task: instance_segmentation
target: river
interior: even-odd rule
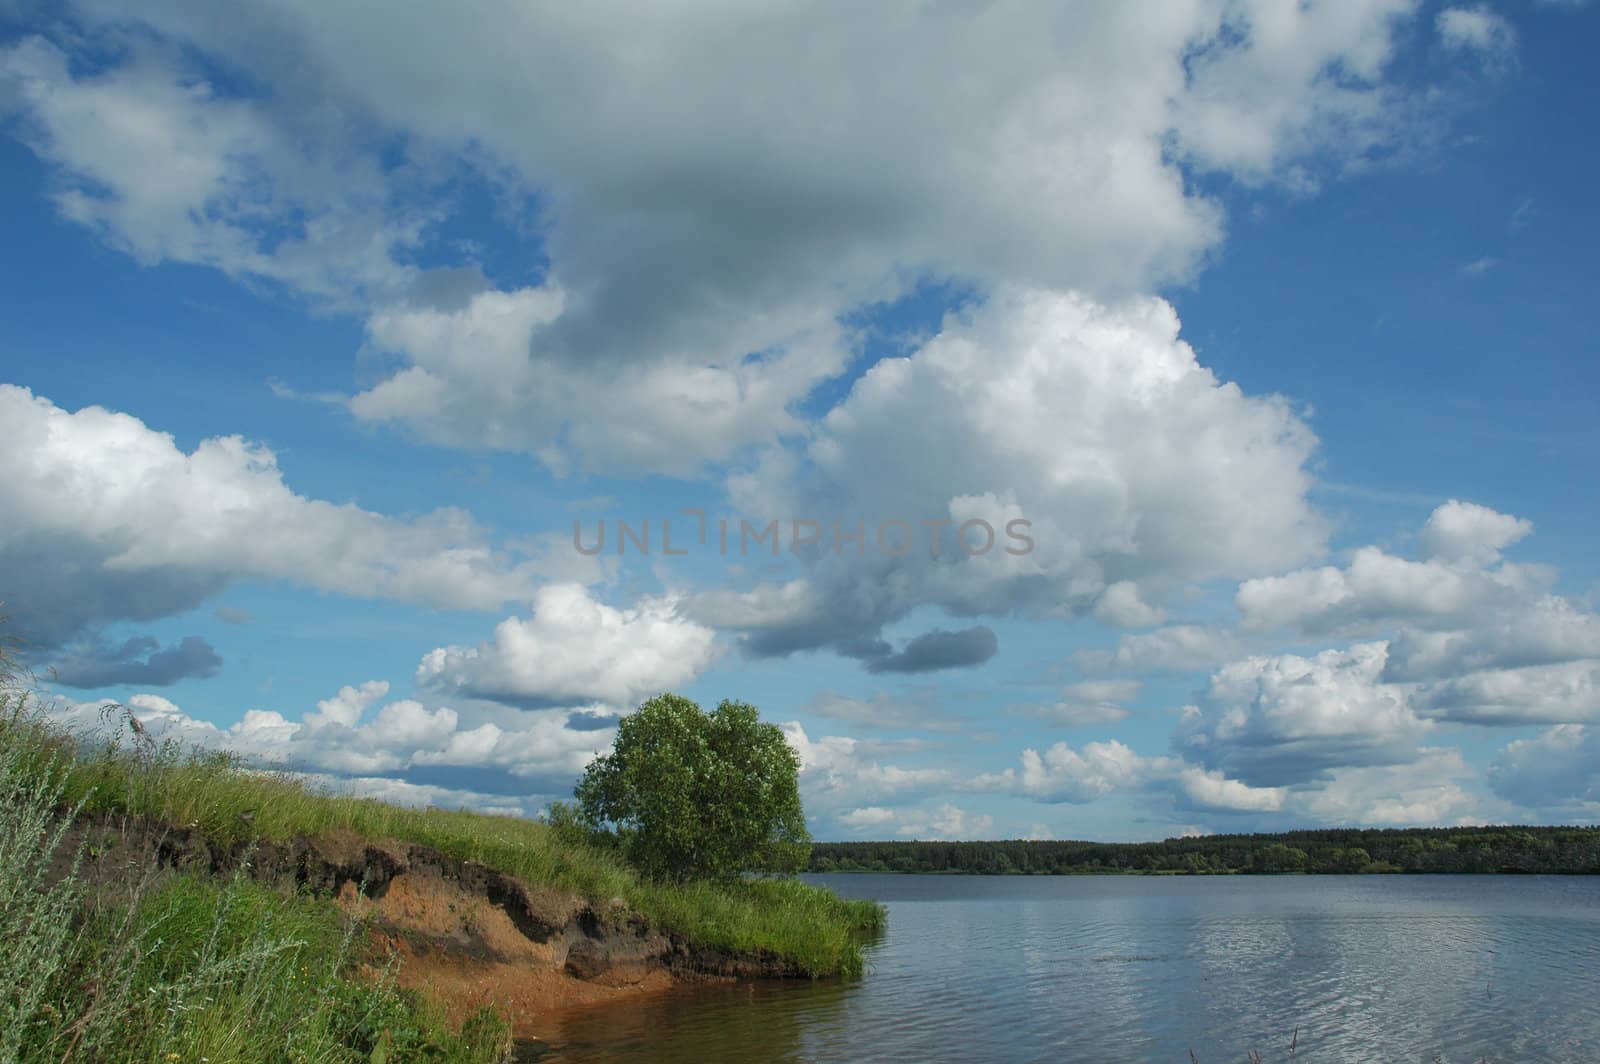
[[[870,950],[866,977],[848,982],[750,984],[691,990],[571,1016],[552,1032],[542,1060],[572,1062],[635,1059],[669,1062],[932,1061],[1241,1062],[1252,1049],[1266,1062],[1600,1062],[1600,877],[1485,876],[1101,877],[1010,877],[829,875],[806,877],[850,896],[875,898],[889,905],[889,930]]]

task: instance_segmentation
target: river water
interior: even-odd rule
[[[573,1062],[630,1059],[691,1062],[842,1061],[1082,1061],[1241,1062],[1252,1049],[1266,1062],[1600,1062],[1600,877],[1484,876],[1106,877],[1011,877],[831,875],[806,877],[850,896],[875,898],[889,905],[889,930],[870,950],[867,976],[853,982],[777,983],[699,989],[575,1015],[551,1032],[544,1060]]]

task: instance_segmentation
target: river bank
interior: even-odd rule
[[[882,908],[791,880],[670,884],[645,880],[612,856],[532,821],[451,811],[412,809],[315,790],[291,775],[259,771],[225,757],[150,744],[128,720],[108,720],[106,734],[86,738],[67,734],[15,703],[0,721],[11,836],[46,840],[31,851],[39,869],[10,868],[8,878],[19,900],[41,885],[74,935],[53,948],[80,950],[63,970],[130,949],[127,977],[146,968],[144,931],[92,941],[108,912],[130,928],[161,927],[160,908],[174,891],[194,902],[186,917],[203,926],[209,904],[220,927],[230,906],[248,904],[313,922],[322,934],[344,937],[337,981],[387,988],[396,1001],[416,1003],[404,1022],[448,1032],[502,1030],[518,1038],[541,1035],[546,1018],[561,1010],[662,992],[684,984],[752,978],[823,978],[860,972],[862,940],[883,921]],[[73,1002],[17,1001],[41,1038],[72,1025]],[[343,1039],[359,1060],[396,1034],[362,1020]],[[451,1059],[483,1059],[483,1038]],[[290,984],[310,967],[303,963],[281,975]],[[262,994],[294,989],[262,985]],[[229,937],[205,932],[203,942]]]

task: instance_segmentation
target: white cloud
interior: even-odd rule
[[[1255,787],[1227,777],[1220,771],[1207,771],[1194,767],[1181,769],[1177,776],[1177,787],[1194,808],[1246,812],[1266,812],[1282,810],[1287,789],[1280,787]]]
[[[1251,786],[1215,770],[1206,770],[1171,757],[1146,757],[1115,740],[1086,743],[1080,751],[1061,741],[1041,752],[1029,747],[1020,755],[1020,767],[978,777],[974,784],[976,790],[1016,793],[1044,802],[1091,803],[1116,793],[1143,792],[1167,794],[1187,808],[1223,812],[1264,812],[1282,809],[1287,791],[1283,788]]]
[[[1511,24],[1483,3],[1469,7],[1449,7],[1439,13],[1435,21],[1436,30],[1444,47],[1453,51],[1478,53],[1489,65],[1503,64],[1515,50],[1517,35]]]
[[[1424,686],[1417,703],[1424,714],[1442,719],[1485,724],[1567,723],[1600,720],[1600,660],[1588,660],[1549,665],[1473,672]]]
[[[1116,739],[1103,742],[1089,742],[1079,752],[1063,742],[1055,744],[1041,753],[1031,748],[1023,750],[1020,770],[1007,769],[1000,776],[982,782],[990,786],[1012,783],[1023,793],[1041,800],[1079,803],[1092,801],[1117,790],[1125,789],[1140,781],[1148,770],[1148,762]]]
[[[802,431],[790,409],[820,380],[843,370],[847,351],[831,318],[821,314],[782,338],[753,337],[749,342],[775,349],[770,357],[747,361],[744,350],[730,349],[719,357],[700,348],[637,354],[608,364],[546,350],[545,333],[561,318],[568,299],[559,287],[480,292],[448,305],[396,305],[378,309],[368,320],[369,345],[374,351],[403,357],[404,367],[351,399],[350,410],[362,420],[403,424],[431,442],[464,447],[487,447],[533,453],[559,474],[567,471],[574,453],[583,468],[619,471],[649,470],[684,475],[741,448]]]
[[[948,784],[952,778],[946,770],[931,768],[908,768],[883,762],[872,756],[875,746],[847,736],[822,736],[812,740],[800,723],[790,721],[781,726],[787,740],[801,760],[800,786],[808,809],[814,812],[843,807],[858,807],[863,803],[890,796],[906,796]]]
[[[1114,650],[1089,649],[1077,652],[1074,656],[1080,667],[1093,670],[1113,669],[1133,672],[1172,671],[1180,672],[1215,666],[1235,657],[1241,652],[1242,644],[1237,635],[1223,625],[1177,624],[1150,632],[1122,636]]]
[[[0,383],[0,422],[7,426],[0,453],[0,572],[15,627],[37,646],[53,646],[96,624],[117,620],[149,620],[186,611],[238,580],[280,580],[344,595],[405,600],[445,608],[488,609],[532,594],[536,582],[529,566],[493,547],[465,513],[444,509],[408,521],[296,494],[287,486],[270,449],[235,436],[205,439],[190,453],[136,418],[94,406],[70,413],[22,388]]]
[[[389,202],[388,178],[370,158],[347,148],[352,131],[326,108],[301,111],[292,130],[256,102],[221,95],[209,82],[168,65],[155,49],[134,47],[130,60],[95,75],[75,75],[68,54],[42,38],[30,37],[0,52],[0,85],[11,84],[25,122],[24,138],[57,169],[56,207],[66,218],[91,228],[144,264],[171,261],[210,266],[235,276],[276,281],[338,303],[356,294],[400,290],[413,273],[395,257],[420,237],[420,219],[403,217]]]
[[[1092,680],[1071,684],[1062,689],[1060,700],[1049,704],[1017,707],[1017,712],[1056,724],[1072,727],[1112,724],[1127,718],[1130,714],[1124,703],[1136,698],[1142,685],[1139,681],[1123,680]]]
[[[1505,549],[1534,532],[1530,521],[1496,511],[1481,505],[1453,499],[1434,510],[1420,534],[1420,542],[1426,556],[1450,562],[1466,562],[1483,567],[1495,563]]]
[[[931,275],[989,288],[1079,289],[1110,299],[1190,277],[1223,234],[1222,208],[1189,179],[1199,170],[1299,188],[1407,142],[1416,100],[1385,80],[1398,24],[1412,9],[1406,0],[1289,6],[1262,0],[1163,7],[859,8],[842,20],[799,8],[528,8],[511,0],[483,4],[470,19],[422,9],[399,22],[355,4],[242,2],[225,16],[176,0],[139,5],[79,0],[56,45],[34,38],[4,53],[31,145],[58,170],[60,210],[146,261],[190,261],[368,307],[371,344],[401,360],[351,404],[359,417],[407,426],[433,441],[530,451],[553,468],[631,468],[681,473],[794,430],[794,403],[844,366],[850,346],[834,322]],[[439,190],[463,174],[497,188],[545,273],[538,286],[497,291],[481,278],[422,276],[405,261],[447,209]],[[196,71],[222,67],[274,92],[232,96],[207,83]],[[1154,612],[1114,591],[1099,606],[1125,623],[1153,623]]]
[[[1582,724],[1563,724],[1548,729],[1535,738],[1518,740],[1507,745],[1489,769],[1489,779],[1495,794],[1536,812],[1541,819],[1594,822],[1600,821],[1600,728]]]
[[[1343,650],[1328,650],[1309,658],[1289,654],[1245,659],[1216,671],[1198,705],[1188,706],[1173,738],[1174,748],[1186,758],[1253,784],[1274,786],[1313,779],[1336,767],[1392,764],[1412,760],[1418,742],[1433,726],[1414,711],[1407,688],[1383,682],[1387,648],[1381,643],[1366,643]]]
[[[417,683],[424,688],[518,705],[539,706],[598,701],[629,708],[641,699],[689,683],[709,667],[717,654],[712,630],[682,616],[675,597],[644,597],[624,610],[596,601],[582,585],[564,584],[541,587],[533,597],[533,613],[527,618],[510,617],[497,626],[492,639],[476,647],[443,646],[428,653],[417,667]]]
[[[1344,768],[1333,772],[1325,782],[1294,791],[1290,809],[1302,818],[1329,824],[1360,826],[1429,826],[1482,822],[1485,800],[1468,788],[1476,775],[1456,748],[1420,748],[1413,759],[1403,764]]]
[[[564,795],[597,749],[609,744],[610,732],[576,731],[566,727],[566,710],[517,714],[503,725],[467,716],[453,708],[404,699],[382,703],[390,688],[386,682],[372,680],[357,687],[347,686],[296,722],[273,710],[251,709],[236,723],[224,728],[190,716],[170,700],[147,693],[132,695],[125,704],[149,734],[158,741],[171,738],[199,748],[232,752],[263,768],[287,770],[372,795],[397,796],[411,805],[423,800],[484,807],[490,794],[500,806],[536,795]],[[50,712],[65,724],[81,732],[121,727],[108,701],[56,704]]]
[[[929,603],[957,615],[1088,613],[1112,596],[1112,612],[1130,619],[1134,603],[1153,601],[1188,582],[1271,571],[1320,551],[1324,526],[1305,499],[1314,436],[1282,399],[1248,397],[1198,364],[1170,304],[1151,298],[1108,307],[1080,297],[1019,290],[1004,293],[965,319],[947,321],[944,331],[911,357],[879,361],[820,423],[801,452],[771,451],[754,469],[729,480],[736,506],[756,518],[808,516],[825,527],[944,521],[939,555],[933,556],[930,534],[905,555],[823,549],[805,580],[705,598],[701,615],[747,632],[746,648],[761,655],[830,645],[862,657],[883,625]],[[996,530],[997,542],[987,553],[970,557],[956,545],[954,528],[981,519]],[[1012,520],[1031,521],[1032,551],[1002,535]]]
[[[1423,560],[1403,559],[1376,547],[1360,548],[1345,567],[1327,566],[1245,581],[1235,595],[1243,630],[1260,635],[1290,629],[1304,636],[1337,635],[1351,637],[1389,636],[1384,680],[1395,683],[1447,680],[1486,670],[1523,668],[1600,658],[1600,615],[1548,590],[1555,574],[1542,567],[1503,560],[1501,552],[1533,531],[1530,522],[1480,506],[1452,500],[1434,511],[1418,537]]]
[[[986,814],[978,814],[947,802],[933,810],[909,816],[900,823],[896,829],[897,835],[918,839],[975,839],[989,837],[994,825],[994,818]]]

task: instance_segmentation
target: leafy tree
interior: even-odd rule
[[[668,693],[652,698],[621,722],[612,751],[591,763],[575,789],[579,813],[592,829],[610,834],[631,862],[648,874],[661,879],[733,879],[747,872],[797,873],[807,864],[810,846],[798,789],[799,760],[776,725],[761,722],[755,706],[726,700],[708,715],[690,700]]]

